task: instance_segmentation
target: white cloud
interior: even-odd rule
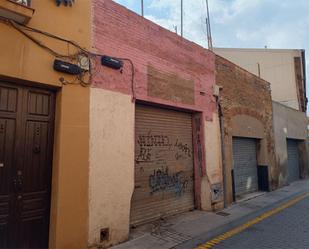
[[[309,9],[309,0],[303,0],[208,0],[210,5],[211,21],[214,46],[223,47],[258,47],[262,48],[266,45],[270,48],[306,48],[309,55],[309,16],[307,13]],[[206,15],[205,0],[184,0],[184,37],[203,46],[207,45],[205,22]],[[144,4],[147,9],[146,17],[158,24],[174,32],[174,26],[177,25],[180,34],[180,0],[144,0]],[[118,2],[132,8],[133,4],[133,0],[115,0]],[[135,10],[139,5],[140,1],[135,1]],[[307,59],[307,72],[309,72],[309,59]]]

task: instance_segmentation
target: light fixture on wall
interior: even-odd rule
[[[104,55],[101,58],[101,64],[108,67],[118,70],[122,68],[123,66],[123,61],[119,59],[112,57]]]
[[[73,75],[78,75],[82,73],[82,70],[78,65],[63,61],[56,59],[54,61],[53,67],[55,71],[61,72]]]
[[[64,4],[66,6],[70,6],[71,7],[75,1],[76,0],[56,0],[56,2],[57,6],[61,6],[59,5]]]

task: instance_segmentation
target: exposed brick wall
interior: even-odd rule
[[[93,71],[92,86],[95,91],[110,94],[110,92],[99,90],[103,89],[120,93],[119,98],[126,98],[130,95],[135,96],[136,100],[156,104],[173,107],[173,109],[185,109],[193,112],[193,135],[199,139],[194,139],[194,165],[195,201],[196,207],[200,208],[202,196],[201,183],[206,174],[204,128],[205,120],[211,121],[216,111],[216,101],[213,95],[213,87],[215,83],[215,54],[193,43],[188,41],[117,4],[110,0],[92,0],[92,7],[93,18],[92,23],[92,48],[99,54],[104,54],[119,58],[128,58],[133,62],[135,75],[134,86],[131,82],[132,71],[130,63],[124,59],[124,68],[120,71],[101,66],[98,60]],[[109,240],[105,242],[108,246],[123,241],[128,237],[129,217],[120,222],[114,219],[104,212],[104,205],[100,213],[90,210],[90,215],[94,218],[99,217],[99,222],[90,224],[90,235],[89,243],[96,243],[99,233],[95,231],[100,227],[108,227],[110,234]],[[121,215],[122,209],[130,210],[130,203],[118,193],[116,189],[103,189],[108,195],[112,194],[116,201],[106,200],[106,207],[115,208]],[[126,142],[116,138],[109,144],[120,154],[127,153],[123,147],[117,145]],[[127,170],[134,174],[134,160],[127,162]],[[107,182],[122,181],[122,177],[114,176]],[[131,178],[121,184],[133,185],[134,178]],[[117,132],[117,127],[130,127],[125,122],[115,128],[113,132]],[[106,139],[105,133],[102,128],[102,137],[98,136],[100,140]],[[134,116],[134,108],[127,114],[130,118]],[[107,113],[110,106],[100,106]],[[113,162],[109,161],[108,163],[112,167]],[[114,102],[116,109],[118,103]],[[91,203],[95,203],[94,198]],[[105,216],[109,218],[101,219]],[[94,124],[98,126],[103,124]]]
[[[129,58],[133,61],[135,69],[135,90],[137,99],[189,109],[203,112],[205,118],[212,119],[212,112],[216,110],[215,100],[212,95],[212,91],[215,80],[215,57],[213,53],[165,29],[121,6],[110,0],[97,0],[93,2],[93,47],[98,53],[123,58]],[[131,71],[130,64],[126,62],[123,73],[101,66],[99,62],[95,69],[93,81],[93,86],[132,95],[131,76]],[[149,79],[152,79],[151,85],[156,84],[153,80],[158,80],[157,85],[158,89],[155,92],[148,88]],[[192,93],[189,99],[184,99],[182,92],[184,91]],[[179,82],[192,82],[194,83],[180,86]],[[173,97],[171,93],[175,93]]]
[[[232,119],[237,115],[246,115],[255,118],[257,122],[261,122],[264,128],[264,135],[266,143],[267,154],[267,158],[271,180],[272,187],[277,187],[277,172],[275,162],[273,129],[272,114],[272,104],[270,87],[269,83],[243,69],[229,61],[219,56],[216,56],[216,84],[223,87],[220,93],[220,100],[224,123],[224,136],[226,155],[226,162],[228,170],[231,170],[232,166]],[[231,188],[231,178],[227,182],[229,188]]]

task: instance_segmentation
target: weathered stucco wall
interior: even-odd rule
[[[279,169],[279,186],[283,186],[288,183],[287,178],[287,139],[295,139],[300,140],[300,146],[300,150],[301,172],[303,177],[307,177],[309,165],[308,157],[309,153],[305,148],[305,143],[307,135],[307,118],[305,113],[287,107],[277,102],[273,102],[273,118],[275,139],[276,157],[277,165]]]
[[[218,113],[214,113],[212,121],[205,121],[205,142],[206,168],[206,176],[202,178],[202,193],[201,191],[202,199],[202,210],[212,211],[223,207],[223,186],[222,163],[221,142],[220,123]],[[218,185],[220,192],[216,194],[213,191],[213,186]]]
[[[87,244],[88,226],[88,187],[89,117],[89,90],[78,85],[74,86],[70,85],[62,87],[59,78],[64,76],[67,81],[72,81],[73,77],[57,73],[52,68],[54,57],[18,32],[4,23],[0,23],[0,76],[7,77],[14,80],[20,80],[34,86],[53,86],[58,88],[57,96],[54,146],[51,211],[50,228],[50,248],[85,248]],[[90,1],[78,1],[70,8],[62,6],[57,7],[54,1],[31,0],[31,4],[35,11],[34,16],[27,25],[79,43],[83,47],[90,49],[90,18],[91,14]],[[68,44],[31,32],[31,34],[45,44],[61,53],[68,54]],[[70,45],[70,52],[74,51]]]
[[[220,94],[220,102],[223,122],[224,144],[224,162],[225,182],[226,190],[225,194],[227,205],[233,201],[232,182],[231,172],[233,168],[233,156],[232,140],[233,136],[243,137],[258,138],[260,146],[257,157],[259,165],[268,166],[270,174],[271,186],[276,187],[276,175],[274,151],[273,138],[272,113],[272,105],[270,88],[269,83],[250,73],[229,61],[219,56],[216,56],[216,84],[222,87]]]
[[[131,195],[134,189],[134,115],[135,105],[131,101],[130,96],[102,89],[95,88],[91,88],[90,101],[90,175],[89,210],[90,210],[89,223],[89,244],[99,244],[100,240],[100,229],[109,228],[110,241],[122,241],[128,239]]]
[[[202,209],[210,210],[212,206],[211,195],[209,183],[216,183],[220,181],[220,155],[214,155],[210,153],[220,153],[220,144],[211,144],[210,139],[215,139],[213,143],[218,143],[217,118],[214,114],[216,110],[216,102],[213,96],[213,86],[215,82],[215,58],[214,54],[147,20],[110,0],[95,0],[93,4],[93,47],[99,53],[124,59],[124,69],[120,71],[101,66],[99,61],[93,79],[93,87],[91,95],[91,146],[90,175],[90,203],[89,244],[97,243],[100,228],[108,227],[111,231],[109,240],[102,245],[109,245],[118,243],[128,238],[129,226],[130,202],[134,188],[134,120],[134,105],[131,100],[173,109],[189,111],[193,114],[193,136],[199,136],[201,143],[197,144],[198,139],[194,139],[195,191],[196,206]],[[105,116],[115,112],[115,120],[112,125]],[[205,161],[205,142],[204,135],[209,140],[206,150],[210,150]],[[206,160],[210,161],[209,180],[206,176]],[[112,143],[108,134],[107,127],[114,135]],[[200,158],[198,158],[197,148],[201,149]],[[106,186],[98,191],[96,186]],[[134,82],[132,82],[132,69],[134,73]],[[105,165],[103,161],[108,161],[110,165]],[[212,132],[209,137],[204,133]],[[134,63],[132,67],[128,59]],[[199,135],[194,131],[199,129]]]

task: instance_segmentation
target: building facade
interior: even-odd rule
[[[273,113],[274,132],[275,140],[276,156],[278,171],[278,186],[281,187],[301,178],[308,178],[309,161],[308,160],[308,148],[306,148],[306,120],[307,118],[305,113],[297,111],[293,108],[289,108],[277,102],[273,102]]]
[[[274,128],[288,125],[280,117],[303,119],[299,114],[282,110],[281,105],[272,104],[269,83],[223,58],[141,17],[110,0],[76,1],[18,1],[0,0],[0,46],[0,164],[0,208],[0,248],[89,248],[106,247],[120,243],[128,239],[131,227],[195,209],[210,211],[215,211],[252,192],[275,188],[286,180],[285,167],[275,164],[274,138],[282,139],[282,133],[272,134]],[[303,133],[294,134],[298,126],[288,127],[287,138],[303,139]],[[301,156],[301,175],[307,175],[305,158]],[[296,93],[289,105],[296,107]],[[297,144],[299,150],[304,150],[304,145]],[[281,114],[276,116],[273,110]]]
[[[20,2],[1,0],[1,16],[0,31],[3,35],[1,41],[0,141],[4,149],[0,151],[0,200],[5,212],[1,219],[0,247],[55,248],[81,248],[113,245],[128,239],[130,227],[164,217],[195,209],[206,210],[215,210],[223,207],[222,178],[219,122],[216,100],[213,95],[215,82],[215,58],[214,54],[148,21],[110,0],[102,1],[43,1],[37,0]],[[121,69],[117,70],[103,66],[105,58],[110,63],[121,62]],[[72,76],[64,72],[77,74]]]
[[[273,187],[280,187],[302,178],[307,178],[309,165],[308,160],[309,154],[308,147],[306,150],[306,112],[308,103],[306,91],[305,51],[297,49],[244,49],[222,48],[216,48],[215,52],[242,67],[261,78],[267,80],[270,84],[273,103],[273,120],[276,161],[276,172]]]
[[[235,64],[217,55],[216,58],[216,84],[221,88],[219,97],[219,101],[221,113],[221,131],[223,143],[222,151],[223,155],[223,161],[224,183],[226,205],[230,204],[240,198],[244,198],[249,194],[259,191],[266,191],[271,189],[276,183],[277,170],[275,166],[274,149],[274,143],[272,117],[272,105],[270,85],[269,83],[241,68]]]
[[[47,1],[35,0],[23,2],[29,6],[5,0],[0,0],[1,16],[11,18],[28,26],[15,24],[15,26],[6,19],[1,19],[0,26],[0,123],[0,207],[0,248],[47,248],[48,244],[50,248],[86,248],[88,235],[88,198],[89,146],[89,88],[85,88],[78,85],[63,85],[58,78],[64,77],[66,81],[70,82],[74,80],[73,76],[57,72],[53,70],[54,55],[34,42],[35,39],[57,52],[67,56],[77,51],[75,47],[68,43],[37,32],[33,29],[40,30],[76,42],[86,49],[91,49],[91,30],[90,26],[91,10],[90,1],[78,1],[70,8],[63,5],[57,6],[55,1]]]
[[[93,76],[93,84],[90,90],[90,163],[89,196],[90,200],[89,213],[89,245],[96,245],[100,243],[109,245],[125,241],[128,237],[130,228],[143,223],[194,209],[209,210],[220,208],[223,204],[219,121],[217,111],[216,100],[213,94],[215,82],[215,58],[214,54],[149,21],[111,1],[93,1],[93,46],[97,53],[119,58],[125,62],[121,71],[103,67]],[[109,234],[105,241],[99,238],[102,230]]]
[[[253,49],[223,48],[215,48],[213,52],[231,61],[252,73],[271,83],[272,97],[273,100],[287,106],[300,111],[305,112],[307,108],[306,83],[305,56],[305,51],[301,49]]]

